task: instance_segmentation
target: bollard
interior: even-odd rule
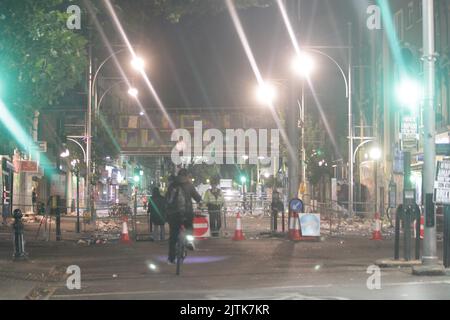
[[[56,234],[56,241],[61,241],[61,220],[60,201],[60,197],[58,196],[53,196],[52,199],[52,209],[54,214],[55,214]]]
[[[22,222],[21,220],[23,216],[21,210],[19,209],[15,209],[13,215],[14,219],[13,228],[14,231],[13,236],[13,240],[14,250],[13,259],[16,260],[26,260],[27,258],[27,254],[25,251],[25,247],[24,249],[25,244],[23,232],[24,227]]]
[[[421,236],[421,214],[420,209],[418,205],[415,205],[414,210],[416,222],[416,229],[415,234],[416,232],[415,247],[415,258],[416,260],[420,260],[420,256]]]
[[[410,208],[411,207],[407,207],[404,213],[403,225],[404,233],[404,257],[405,261],[410,261],[411,259],[411,216],[412,212]]]
[[[403,205],[399,205],[396,212],[395,225],[395,246],[394,259],[399,261],[400,257],[400,223],[403,213]]]
[[[277,232],[278,230],[277,219],[278,221],[278,212],[274,210],[272,210],[271,219],[271,231],[273,232]]]
[[[450,268],[450,206],[445,206],[444,213],[444,267],[446,268]]]
[[[227,211],[224,207],[223,211],[224,210],[223,216],[224,224],[224,228],[226,231],[227,227]]]

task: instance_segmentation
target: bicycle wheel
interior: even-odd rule
[[[180,275],[181,269],[181,264],[183,263],[184,257],[184,241],[182,233],[180,233],[177,243],[176,248],[176,274],[179,275]]]

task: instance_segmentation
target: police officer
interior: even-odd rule
[[[214,178],[211,182],[211,189],[207,190],[204,196],[203,202],[206,204],[210,218],[210,224],[211,232],[212,236],[218,236],[221,228],[221,211],[224,204],[224,198],[222,193],[219,187],[218,188],[219,182],[219,178]]]

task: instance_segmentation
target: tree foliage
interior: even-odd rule
[[[0,78],[4,85],[2,98],[14,114],[21,119],[29,119],[35,111],[57,103],[59,98],[68,90],[72,89],[80,82],[85,71],[87,61],[85,49],[86,41],[83,36],[67,28],[66,23],[69,16],[66,12],[66,7],[63,0],[1,0],[0,5]]]

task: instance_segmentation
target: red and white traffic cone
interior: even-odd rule
[[[240,241],[245,240],[245,238],[242,229],[242,224],[241,220],[240,213],[237,214],[236,223],[236,227],[235,234],[233,238],[234,241]]]
[[[128,217],[126,216],[123,217],[122,231],[120,239],[120,242],[126,244],[131,244],[131,242],[128,231],[128,224],[127,226],[128,221]]]
[[[288,222],[289,222],[288,229],[288,237],[290,240],[293,236],[294,226],[294,222],[293,213],[292,215],[290,211],[289,213]]]
[[[425,217],[423,216],[421,216],[420,223],[420,239],[424,239],[424,233]]]
[[[425,220],[424,216],[421,216],[420,221],[420,239],[424,240],[424,228]],[[417,222],[415,219],[414,224],[414,237],[415,239],[417,235],[416,234],[416,226]]]
[[[379,212],[375,213],[375,218],[374,229],[371,240],[375,240],[380,241],[378,240],[383,240],[381,232],[381,218]]]
[[[290,238],[290,240],[295,241],[300,241],[302,240],[301,236],[300,231],[299,217],[297,213],[293,213],[291,218],[292,222],[293,228]]]

